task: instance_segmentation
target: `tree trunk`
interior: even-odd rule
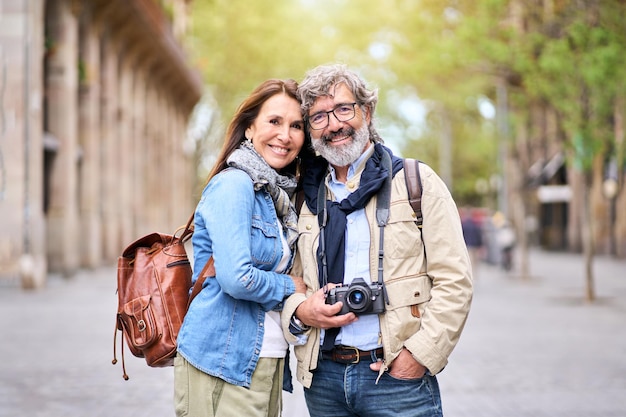
[[[510,200],[510,214],[516,230],[517,240],[516,246],[517,248],[517,259],[519,263],[519,272],[522,279],[528,279],[530,276],[530,270],[528,231],[526,225],[527,210],[523,193],[524,191],[524,170],[520,162],[521,158],[517,155],[517,151],[514,151],[513,157],[507,157],[508,160],[504,168],[508,171],[505,177],[509,180]]]
[[[591,179],[589,178],[591,174],[586,173],[583,190],[583,218],[581,230],[582,232],[582,239],[585,268],[585,297],[587,302],[592,302],[596,299],[595,292],[595,287],[593,271],[594,249],[594,222],[593,217],[591,214]]]

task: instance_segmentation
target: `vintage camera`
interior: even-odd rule
[[[369,314],[377,314],[385,311],[384,291],[383,286],[379,283],[375,283],[368,285],[363,278],[356,278],[347,286],[343,285],[332,288],[328,293],[325,300],[326,304],[333,304],[339,301],[343,302],[342,308],[338,314],[339,315],[345,314],[349,312],[353,312],[358,315]]]

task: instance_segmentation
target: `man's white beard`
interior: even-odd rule
[[[367,124],[363,124],[357,131],[349,127],[345,128],[340,131],[330,135],[325,135],[318,139],[312,139],[312,148],[332,165],[340,167],[347,166],[356,161],[363,152],[369,140],[369,132]],[[345,145],[335,146],[326,141],[338,136],[351,136],[352,140]]]

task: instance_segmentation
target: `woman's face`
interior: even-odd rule
[[[298,101],[285,94],[276,94],[267,100],[262,106],[258,115],[252,125],[245,130],[246,138],[250,139],[255,149],[273,169],[279,170],[290,164],[296,157],[304,144],[305,136],[303,119]]]

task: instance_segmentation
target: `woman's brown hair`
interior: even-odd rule
[[[298,85],[296,81],[292,79],[281,80],[279,79],[268,79],[255,88],[251,94],[242,102],[231,120],[227,129],[223,146],[216,162],[211,172],[208,177],[207,182],[214,176],[223,170],[227,168],[227,159],[239,146],[245,139],[245,130],[252,125],[257,117],[263,104],[269,99],[277,94],[285,94],[300,103],[296,93]],[[296,160],[286,167],[282,172],[286,172],[295,173],[296,167]],[[310,141],[305,131],[305,142],[302,151],[308,149]]]

